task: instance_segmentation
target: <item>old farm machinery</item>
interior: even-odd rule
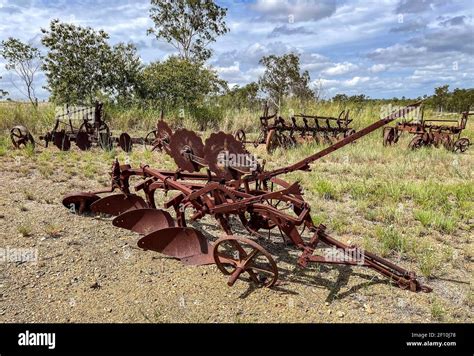
[[[454,152],[465,152],[470,145],[469,139],[461,136],[462,131],[466,128],[467,121],[470,115],[474,115],[474,112],[465,111],[461,113],[461,118],[457,120],[439,119],[431,119],[425,120],[422,113],[420,122],[405,121],[399,122],[393,127],[385,127],[383,131],[383,143],[385,147],[397,143],[402,133],[406,132],[414,135],[409,144],[410,149],[417,149],[426,146],[433,146],[438,147],[442,145],[447,149]]]
[[[40,137],[40,140],[44,142],[46,148],[51,142],[62,151],[68,151],[71,147],[71,143],[75,142],[76,146],[81,150],[88,150],[94,145],[106,150],[111,149],[116,146],[127,152],[131,152],[133,144],[142,144],[150,146],[154,148],[162,148],[167,141],[167,137],[171,134],[171,130],[164,120],[162,115],[155,129],[150,132],[143,138],[133,138],[127,133],[121,133],[118,138],[113,136],[109,127],[104,119],[103,107],[102,103],[97,102],[93,107],[72,107],[67,105],[58,111],[55,117],[55,123],[53,129]],[[10,137],[15,148],[22,148],[28,144],[35,145],[35,141],[33,137],[26,127],[22,126],[15,126],[10,131]]]
[[[392,114],[316,153],[296,163],[273,170],[267,171],[246,152],[242,144],[231,135],[222,132],[214,133],[203,143],[195,133],[184,129],[178,130],[171,136],[169,151],[178,166],[176,171],[161,170],[142,164],[138,169],[115,161],[111,172],[112,184],[108,192],[119,191],[119,193],[101,197],[104,191],[72,193],[64,196],[63,203],[69,209],[83,213],[88,211],[113,215],[113,226],[131,230],[141,235],[137,245],[144,250],[155,251],[179,260],[187,265],[215,264],[222,273],[228,276],[228,285],[232,286],[237,280],[245,276],[258,286],[274,286],[278,278],[278,268],[272,255],[255,240],[266,238],[264,232],[279,231],[282,238],[288,244],[301,252],[296,263],[303,268],[311,263],[338,264],[367,267],[383,275],[400,287],[415,292],[430,292],[431,288],[420,283],[415,274],[369,252],[364,251],[353,245],[347,245],[329,236],[324,225],[315,225],[310,214],[310,207],[303,197],[300,184],[287,182],[279,177],[289,172],[310,170],[310,164],[336,150],[349,144],[418,107],[421,103],[415,103]],[[187,225],[206,216],[214,217],[227,235],[214,241],[208,240],[202,232]],[[178,193],[164,203],[164,209],[157,209],[154,197],[156,190]],[[254,239],[238,237],[232,234],[238,221]],[[134,187],[135,192],[143,191],[145,199],[130,190],[130,178],[135,176],[143,178]],[[336,253],[318,253],[323,245]],[[175,219],[166,209],[174,209]],[[206,173],[199,173],[204,168]]]
[[[256,140],[247,140],[246,134],[244,130],[238,130],[235,135],[236,139],[244,144],[252,144],[256,147],[264,143],[269,154],[278,147],[284,148],[288,148],[303,142],[314,141],[318,143],[332,144],[343,138],[348,136],[356,131],[348,126],[353,121],[349,117],[349,110],[341,112],[338,117],[331,117],[302,114],[296,114],[291,117],[291,122],[287,121],[276,113],[272,115],[268,115],[268,106],[265,106],[264,114],[260,119],[260,133]]]

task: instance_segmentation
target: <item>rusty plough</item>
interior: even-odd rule
[[[252,144],[256,147],[261,144],[265,144],[268,153],[273,152],[277,147],[288,148],[300,143],[311,141],[318,143],[332,144],[343,138],[348,136],[356,131],[348,126],[353,121],[349,117],[349,110],[341,112],[338,117],[330,117],[302,114],[292,115],[290,123],[276,113],[272,115],[268,115],[268,108],[266,105],[264,114],[260,119],[260,133],[256,140],[253,141],[247,140],[245,131],[241,129],[236,132],[235,138],[244,144]]]
[[[163,113],[157,124],[157,128],[148,133],[144,138],[132,138],[128,133],[124,132],[117,137],[112,136],[108,124],[104,121],[103,104],[98,102],[92,107],[72,107],[66,106],[65,109],[58,113],[55,118],[55,124],[52,130],[41,136],[39,140],[43,141],[46,148],[51,142],[62,151],[66,151],[70,150],[73,141],[80,150],[88,150],[94,145],[106,150],[112,149],[114,145],[127,152],[131,152],[133,144],[143,144],[147,147],[151,145],[152,149],[161,148],[166,144],[166,135],[171,136],[171,130],[163,119]],[[36,142],[32,135],[26,127],[22,126],[15,126],[10,131],[10,137],[15,148],[22,148],[29,144],[34,146]]]
[[[385,127],[383,131],[383,143],[385,147],[397,143],[402,133],[405,132],[415,135],[409,144],[409,148],[416,149],[426,146],[433,146],[438,147],[442,145],[448,150],[455,152],[465,152],[471,144],[468,138],[460,136],[462,132],[466,127],[467,121],[469,116],[474,114],[474,112],[465,111],[461,113],[461,118],[458,120],[436,119],[432,119],[424,120],[423,113],[419,122],[404,121],[398,123],[393,127]]]
[[[371,253],[352,245],[347,245],[329,236],[324,225],[315,225],[310,215],[310,207],[304,199],[299,183],[288,183],[279,176],[296,171],[309,171],[311,163],[350,143],[413,110],[419,106],[420,101],[402,109],[342,139],[330,146],[296,163],[267,172],[244,148],[233,136],[222,132],[213,133],[204,143],[194,132],[182,129],[172,134],[167,149],[179,168],[176,172],[157,169],[143,164],[138,168],[122,165],[117,161],[113,164],[111,189],[107,192],[120,192],[100,198],[104,192],[72,193],[64,197],[63,204],[67,207],[83,213],[88,211],[113,215],[113,225],[136,232],[141,235],[137,245],[144,250],[155,251],[179,260],[186,265],[215,264],[222,273],[228,276],[228,285],[232,286],[240,277],[247,276],[256,285],[269,287],[274,286],[278,279],[278,268],[272,255],[256,241],[272,231],[279,232],[283,241],[301,252],[296,263],[303,268],[312,263],[353,265],[369,268],[383,275],[401,288],[416,292],[430,292],[431,288],[420,283],[415,274]],[[213,216],[227,235],[214,241],[208,240],[200,230],[187,226],[189,222],[198,221],[206,216]],[[157,190],[177,193],[164,204],[164,209],[156,209],[154,195]],[[232,235],[237,220],[255,240]],[[130,178],[135,176],[143,178],[134,187],[134,194],[130,188]],[[329,247],[334,253],[319,254],[321,246]],[[135,193],[144,192],[145,200]],[[176,219],[167,210],[173,208]]]

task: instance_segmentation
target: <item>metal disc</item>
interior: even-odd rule
[[[155,251],[179,259],[199,255],[206,255],[210,253],[212,247],[202,233],[190,227],[168,227],[170,228],[160,229],[155,231],[145,236],[138,241],[137,246],[143,249]]]
[[[205,141],[204,154],[204,158],[209,167],[209,169],[219,177],[227,180],[238,179],[243,174],[242,171],[250,172],[251,163],[255,163],[252,156],[246,151],[241,141],[240,143],[234,136],[221,132],[211,134],[211,136]],[[234,167],[239,171],[231,168]]]
[[[278,145],[278,141],[276,131],[273,129],[269,131],[265,140],[266,149],[269,154],[270,154],[276,149]]]
[[[140,209],[130,210],[120,215],[113,219],[112,224],[117,227],[123,228],[129,230],[145,235],[157,230],[175,226],[175,223],[169,212],[159,209],[143,208],[145,209]]]
[[[62,151],[67,151],[69,150],[71,145],[69,137],[63,130],[62,131],[56,132],[54,133],[54,137],[53,141],[56,147],[57,147]]]
[[[179,168],[192,173],[200,170],[200,164],[195,163],[196,157],[201,159],[204,155],[204,146],[200,137],[195,132],[184,129],[178,130],[172,135],[170,143],[170,154]]]
[[[119,136],[119,140],[118,143],[122,150],[126,152],[131,152],[132,150],[132,140],[129,134],[124,132]]]
[[[100,199],[95,202],[91,205],[91,210],[96,213],[102,213],[117,216],[129,210],[134,209],[148,208],[148,206],[144,200],[140,196],[133,194],[129,195],[121,194],[114,194]]]
[[[89,136],[86,131],[81,131],[77,133],[76,138],[76,144],[79,148],[81,150],[89,150],[91,146],[91,142],[89,138]]]
[[[27,144],[31,144],[34,148],[35,142],[33,137],[30,133],[26,127],[20,125],[13,127],[10,131],[10,136],[13,144],[15,148],[21,148],[21,146],[25,146],[25,148]]]
[[[86,192],[76,192],[65,195],[62,201],[63,204],[66,208],[75,213],[77,212],[80,214],[84,212],[90,211],[90,205],[101,198],[97,195],[92,193]]]
[[[157,130],[156,137],[162,140],[167,140],[168,144],[170,141],[170,139],[173,134],[172,130],[171,129],[167,123],[163,120],[159,120],[157,123]]]

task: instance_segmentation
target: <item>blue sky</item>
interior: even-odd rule
[[[296,52],[301,55],[302,68],[310,72],[313,87],[321,88],[322,97],[329,98],[337,93],[364,94],[374,98],[413,97],[432,94],[434,87],[444,84],[462,88],[474,87],[474,22],[473,15],[474,1],[468,0],[246,0],[238,1],[218,0],[218,4],[228,8],[227,21],[230,32],[213,43],[214,55],[208,62],[230,84],[242,85],[257,80],[264,70],[258,63],[263,55]],[[146,30],[153,25],[148,16],[149,0],[111,0],[0,0],[0,40],[13,36],[40,46],[40,28],[46,28],[52,19],[57,18],[63,21],[105,30],[110,34],[112,44],[131,41],[136,44],[144,63],[165,58],[173,53],[173,47],[146,34]],[[6,71],[0,59],[0,87],[10,92],[12,98],[21,98],[12,83],[13,78]],[[37,92],[41,99],[48,98],[48,92],[41,88],[45,81],[44,74],[39,74]]]

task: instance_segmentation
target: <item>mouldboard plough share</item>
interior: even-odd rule
[[[396,285],[414,292],[430,292],[431,288],[422,284],[414,273],[376,255],[338,241],[328,234],[324,225],[315,225],[310,215],[310,207],[304,199],[299,183],[289,183],[280,177],[285,174],[296,171],[309,171],[311,163],[349,144],[417,108],[422,102],[418,102],[397,111],[386,117],[318,152],[296,163],[273,170],[266,170],[259,164],[246,164],[254,159],[233,136],[222,132],[214,133],[204,142],[194,132],[183,129],[173,132],[166,150],[174,159],[179,169],[175,171],[162,170],[142,164],[138,169],[115,161],[111,172],[112,182],[109,192],[119,191],[120,193],[101,197],[105,192],[84,192],[67,194],[62,201],[65,206],[80,213],[89,211],[115,216],[112,225],[139,233],[138,246],[144,250],[155,251],[179,260],[186,265],[198,265],[215,264],[222,273],[228,276],[228,285],[232,286],[237,280],[246,277],[259,286],[274,286],[278,278],[278,268],[272,255],[256,241],[265,238],[266,232],[277,231],[288,245],[300,251],[297,264],[303,268],[312,263],[353,265],[369,268],[383,275]],[[214,241],[205,237],[204,233],[187,225],[207,216],[213,216],[227,235]],[[177,192],[174,196],[164,203],[164,209],[158,209],[155,205],[154,194],[156,190]],[[238,221],[252,238],[237,237],[231,233]],[[338,251],[350,251],[359,250],[358,254],[343,253],[334,255],[319,254],[321,246]],[[130,178],[136,176],[142,179],[134,187],[135,192],[143,191],[145,199],[131,191]],[[173,208],[176,219],[166,210]],[[244,156],[244,160],[232,159]],[[200,173],[203,168],[207,173]]]

